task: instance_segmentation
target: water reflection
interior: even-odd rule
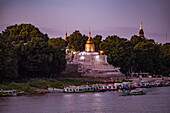
[[[169,113],[170,109],[170,87],[163,87],[159,88],[150,88],[146,90],[148,91],[146,95],[136,96],[118,96],[117,92],[107,92],[85,93],[66,93],[48,94],[44,96],[34,96],[30,97],[26,96],[14,97],[6,97],[0,98],[0,113],[72,113],[70,112],[77,113]]]

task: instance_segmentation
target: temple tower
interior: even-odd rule
[[[65,42],[67,39],[67,32],[65,32],[64,37]]]
[[[85,52],[95,52],[95,46],[92,40],[91,36],[91,32],[89,30],[88,35],[88,39],[85,45]]]
[[[142,24],[142,20],[140,23],[140,26],[139,35],[137,36],[142,37],[144,38],[144,33]]]

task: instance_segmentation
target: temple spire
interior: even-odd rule
[[[64,35],[64,39],[66,42],[67,38],[67,32],[65,32]]]
[[[94,52],[95,50],[95,46],[91,38],[91,34],[90,29],[89,27],[88,38],[88,39],[85,45],[85,52]]]
[[[88,38],[92,37],[91,36],[91,34],[90,29],[89,27]]]
[[[140,30],[143,29],[142,22],[141,20],[140,25]]]
[[[142,24],[142,20],[140,23],[140,26],[139,35],[137,36],[142,37],[144,38],[144,33]]]

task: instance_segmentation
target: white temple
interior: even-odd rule
[[[70,64],[78,64],[78,68],[77,71],[82,74],[82,76],[100,77],[114,77],[119,78],[123,77],[123,74],[120,72],[119,68],[113,67],[112,65],[108,64],[107,60],[107,56],[105,55],[100,55],[99,52],[95,52],[95,48],[94,44],[91,39],[90,33],[89,31],[88,39],[85,46],[85,52],[73,52],[73,54],[68,56],[67,57],[67,63]]]

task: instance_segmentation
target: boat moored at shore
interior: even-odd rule
[[[0,90],[0,97],[13,96],[18,96],[18,92],[17,94],[16,90]]]
[[[52,88],[48,88],[48,91],[51,93],[63,93],[65,91],[62,89]]]
[[[84,91],[82,87],[80,86],[71,86],[64,88],[64,92],[67,93],[83,93]]]
[[[142,89],[136,88],[138,89],[132,90],[121,90],[119,91],[119,95],[122,96],[135,95],[142,95],[147,94],[145,93],[147,92]]]

